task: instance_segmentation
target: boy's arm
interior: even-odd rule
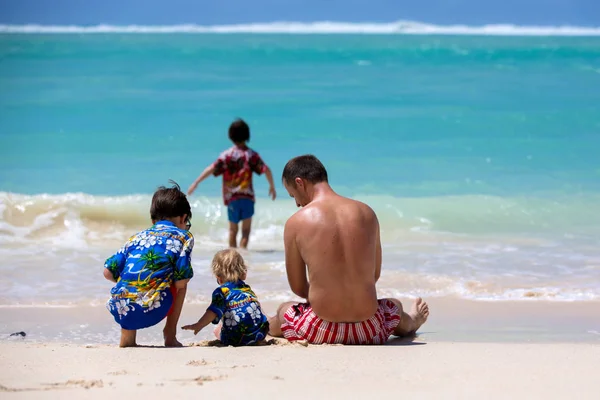
[[[173,308],[171,313],[167,317],[165,326],[164,330],[165,338],[174,339],[176,338],[176,327],[184,304],[187,291],[187,284],[189,279],[188,279],[175,282],[175,286],[177,290],[173,303]]]
[[[191,255],[194,245],[194,239],[190,232],[188,233],[188,237],[183,246],[183,248],[176,263],[174,271],[174,284],[176,289],[177,289],[173,304],[173,309],[170,315],[168,315],[164,330],[165,338],[175,340],[178,321],[184,304],[187,291],[187,284],[194,275],[191,263]]]
[[[115,254],[109,258],[105,261],[103,274],[106,279],[112,282],[117,282],[121,274],[126,262],[127,256],[127,250],[128,246],[132,239],[131,237],[126,244]]]
[[[269,184],[269,194],[273,200],[277,199],[276,198],[276,192],[273,179],[272,173],[269,167],[265,165],[264,173]]]
[[[215,172],[215,163],[211,164],[207,167],[205,169],[198,177],[190,186],[188,189],[187,194],[189,196],[193,194],[199,184],[206,179]]]
[[[207,310],[203,316],[201,317],[199,321],[194,324],[186,325],[181,328],[184,330],[193,330],[195,335],[213,321],[217,318],[217,314],[210,310]]]
[[[104,269],[103,274],[106,279],[112,282],[116,283],[117,281],[114,277],[112,272],[109,269],[105,268]]]

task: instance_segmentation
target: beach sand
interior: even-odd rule
[[[253,399],[275,396],[290,398],[363,398],[383,396],[426,398],[545,399],[600,399],[600,366],[599,303],[504,302],[492,303],[445,299],[430,300],[433,315],[414,340],[391,339],[386,346],[307,346],[274,339],[270,345],[243,348],[219,347],[192,334],[182,333],[179,339],[189,347],[178,349],[162,349],[155,337],[162,327],[151,328],[139,341],[147,340],[152,346],[121,350],[114,344],[70,342],[65,330],[57,340],[35,339],[35,326],[42,326],[49,332],[56,326],[79,322],[81,318],[100,318],[97,326],[112,327],[106,311],[98,307],[81,310],[49,308],[45,309],[1,308],[2,332],[32,323],[35,318],[44,318],[44,324],[29,325],[30,333],[26,338],[10,337],[0,343],[0,398],[21,399],[72,398],[101,399],[117,396],[179,396],[183,398],[232,395]],[[198,317],[204,306],[191,306],[183,309],[182,323]],[[275,304],[264,305],[268,313],[274,310]]]

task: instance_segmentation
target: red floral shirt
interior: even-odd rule
[[[252,172],[260,175],[266,170],[266,166],[258,153],[248,147],[242,147],[234,146],[223,152],[213,164],[214,170],[214,176],[223,175],[223,196],[224,204],[227,205],[233,201],[244,198],[254,201],[255,197],[252,181]]]

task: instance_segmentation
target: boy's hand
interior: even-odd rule
[[[195,183],[191,185],[190,186],[187,191],[187,195],[190,196],[191,196],[196,189],[198,185]]]
[[[194,331],[194,335],[197,335],[201,328],[199,328],[199,324],[198,323],[194,323],[196,324],[186,325],[181,328],[184,330],[192,330]]]
[[[275,200],[276,198],[276,191],[274,186],[271,186],[269,189],[269,196],[271,196],[272,200]]]

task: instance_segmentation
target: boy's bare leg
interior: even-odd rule
[[[229,224],[229,247],[232,248],[237,248],[237,244],[238,224],[230,221]]]
[[[128,347],[135,347],[137,346],[136,341],[136,335],[137,331],[135,330],[131,330],[121,329],[121,333],[120,346],[121,348]]]
[[[249,219],[242,220],[242,235],[240,243],[240,247],[244,249],[247,249],[250,234],[251,230],[252,218],[247,218]]]
[[[394,335],[401,337],[410,336],[414,335],[419,328],[425,323],[429,315],[429,311],[427,303],[420,298],[416,298],[409,313],[404,312],[402,304],[399,300],[391,298],[387,300],[390,300],[398,306],[401,319],[399,324],[394,331]]]
[[[185,298],[187,290],[187,288],[179,288],[175,297],[174,302],[173,309],[170,315],[167,316],[165,327],[163,331],[164,341],[166,347],[182,347],[183,345],[177,340],[176,335],[178,321],[181,313]]]

